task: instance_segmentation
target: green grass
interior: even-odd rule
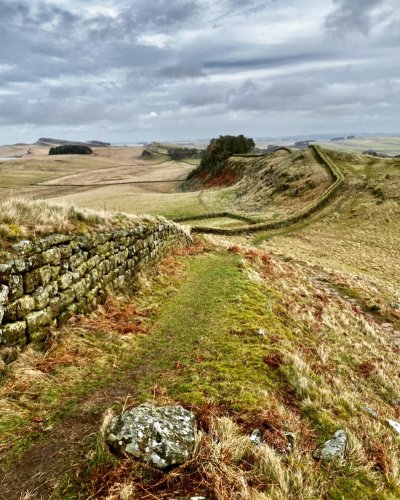
[[[192,158],[187,158],[183,160],[184,162],[195,166],[199,166],[201,161],[200,159]]]
[[[234,218],[226,217],[217,217],[208,219],[206,218],[198,220],[194,220],[185,222],[187,224],[191,226],[212,227],[231,228],[235,228],[240,227],[246,224],[245,222],[238,220]]]
[[[262,359],[264,348],[256,330],[266,323],[267,316],[266,312],[254,310],[255,303],[262,298],[256,287],[245,279],[239,267],[239,258],[233,254],[217,254],[201,256],[191,262],[189,271],[185,282],[176,295],[165,304],[158,319],[156,328],[146,343],[144,357],[153,360],[151,373],[140,380],[138,388],[142,393],[143,401],[151,396],[149,392],[154,384],[161,385],[165,388],[169,397],[190,405],[201,405],[206,403],[219,404],[228,409],[246,412],[262,407],[265,401],[265,393],[259,389],[265,379],[265,369]],[[246,341],[235,332],[241,330],[247,335]],[[178,372],[175,367],[177,363],[182,366]],[[237,313],[238,303],[241,308],[241,314]]]
[[[195,215],[203,213],[204,209],[199,200],[199,192],[156,192],[152,191],[154,185],[150,184],[148,188],[127,185],[115,186],[105,186],[83,192],[66,195],[60,198],[64,203],[96,210],[118,211],[139,215],[143,214],[160,215],[170,218],[181,217],[189,215]],[[174,190],[174,183],[171,183],[171,190]],[[53,202],[57,202],[58,198],[54,198]]]

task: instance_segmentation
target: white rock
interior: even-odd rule
[[[149,404],[145,404],[127,411],[112,420],[106,432],[106,439],[111,449],[122,456],[131,455],[150,464],[155,468],[162,469],[172,465],[182,464],[191,458],[195,443],[196,435],[196,423],[195,416],[180,406],[156,406]]]
[[[333,438],[324,443],[323,445],[314,452],[313,457],[316,459],[324,461],[331,461],[344,458],[346,449],[347,441],[347,433],[343,430],[339,430],[334,434]]]
[[[250,439],[256,446],[261,445],[262,440],[261,439],[261,430],[259,429],[254,429],[250,437]]]
[[[392,420],[390,419],[386,419],[386,421],[399,435],[400,433],[400,423]]]

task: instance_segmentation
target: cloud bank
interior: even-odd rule
[[[57,136],[74,139],[99,139],[127,142],[141,140],[206,138],[225,133],[244,133],[255,136],[287,135],[320,132],[399,132],[400,86],[397,65],[400,54],[400,9],[397,0],[300,0],[271,1],[205,0],[88,0],[83,4],[77,0],[0,0],[0,143],[35,140],[39,136]]]

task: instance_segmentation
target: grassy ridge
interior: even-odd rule
[[[345,181],[343,173],[340,170],[323,152],[318,146],[313,145],[309,147],[314,153],[320,164],[324,166],[332,177],[334,181],[325,192],[304,209],[295,214],[285,218],[272,221],[251,224],[232,229],[201,226],[193,226],[192,231],[198,233],[205,233],[223,235],[236,235],[263,231],[272,230],[292,225],[302,221],[325,206],[334,197]],[[238,217],[234,214],[232,214],[233,219]],[[190,220],[189,217],[180,220]],[[225,216],[229,216],[229,213],[225,212]],[[195,219],[199,219],[198,215]]]

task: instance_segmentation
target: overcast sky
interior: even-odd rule
[[[35,140],[40,136],[86,140],[94,139],[129,142],[144,140],[171,140],[212,137],[227,133],[242,133],[252,136],[275,136],[327,132],[400,132],[400,0],[31,0],[0,0],[0,144]]]

